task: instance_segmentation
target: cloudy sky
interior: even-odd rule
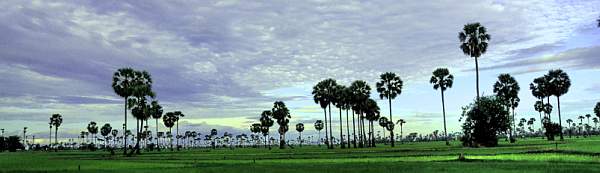
[[[187,115],[180,124],[185,128],[206,132],[212,127],[231,132],[246,132],[250,123],[256,122],[262,110],[271,108],[274,101],[283,99],[292,112],[292,124],[305,122],[309,135],[313,130],[312,123],[323,116],[322,111],[312,100],[311,89],[320,79],[333,78],[346,85],[355,80],[366,80],[373,88],[379,74],[390,71],[399,74],[405,83],[402,94],[392,102],[394,117],[406,119],[405,132],[429,133],[442,127],[440,94],[427,81],[436,67],[447,67],[455,76],[455,86],[446,92],[449,131],[458,131],[461,107],[467,105],[475,96],[474,60],[461,53],[457,35],[466,23],[481,22],[492,36],[488,52],[480,58],[481,92],[485,95],[492,94],[492,85],[500,73],[511,73],[521,85],[521,103],[517,110],[517,118],[539,117],[533,109],[534,100],[528,89],[528,83],[552,69],[561,68],[568,72],[573,84],[568,94],[560,98],[563,120],[588,113],[600,99],[600,32],[596,20],[600,15],[600,1],[508,1],[494,0],[428,1],[326,1],[320,0],[298,1],[238,1],[234,0],[216,1],[26,1],[0,0],[0,128],[6,129],[6,134],[18,134],[24,126],[30,127],[29,132],[39,137],[47,135],[49,116],[54,113],[63,114],[64,121],[61,131],[65,137],[85,129],[87,122],[109,123],[118,128],[123,122],[123,100],[111,89],[112,75],[119,68],[130,67],[151,72],[158,99],[167,111],[181,110]],[[382,109],[387,110],[389,105],[372,91]],[[129,127],[135,127],[134,121],[130,121]]]

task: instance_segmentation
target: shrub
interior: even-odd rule
[[[497,146],[498,142],[497,134],[506,131],[510,126],[509,113],[502,101],[493,96],[483,96],[469,105],[463,108],[462,118],[460,118],[461,122],[464,118],[464,122],[462,126],[464,135],[461,139],[463,146],[476,147],[480,146],[491,147]]]

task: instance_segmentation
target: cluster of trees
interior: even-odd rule
[[[262,133],[265,139],[265,145],[267,145],[267,137],[269,134],[270,127],[273,126],[275,120],[279,126],[278,131],[280,139],[280,143],[279,145],[280,149],[284,149],[286,145],[285,135],[289,130],[289,121],[291,117],[290,112],[283,101],[275,101],[271,110],[266,110],[262,112],[259,119],[260,123],[255,123],[251,125],[250,130],[253,133]],[[297,124],[296,129],[300,132],[304,130],[303,124]]]

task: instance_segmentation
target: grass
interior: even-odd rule
[[[465,148],[455,141],[452,146],[445,146],[443,142],[431,142],[409,143],[398,145],[394,148],[381,144],[375,148],[349,149],[336,149],[330,150],[313,146],[308,146],[282,150],[276,149],[270,150],[262,148],[224,149],[211,150],[205,149],[184,150],[177,152],[164,151],[160,152],[148,152],[134,157],[112,156],[103,151],[93,152],[70,151],[56,152],[32,152],[0,153],[0,172],[161,172],[213,172],[217,173],[232,172],[342,172],[346,173],[357,172],[484,172],[488,173],[501,172],[538,172],[542,173],[563,172],[600,172],[600,137],[574,138],[559,142],[550,142],[539,139],[522,139],[513,145],[502,141],[499,147],[489,148]],[[458,161],[458,156],[462,152],[466,157],[466,161]]]

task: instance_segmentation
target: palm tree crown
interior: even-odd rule
[[[442,91],[444,91],[448,88],[451,88],[453,84],[453,80],[454,78],[452,74],[450,74],[449,70],[445,68],[439,68],[434,71],[432,76],[430,80],[430,83],[433,84],[433,87],[436,91],[439,87]]]
[[[470,23],[465,25],[462,32],[460,32],[458,37],[461,43],[460,47],[464,54],[472,57],[477,58],[486,52],[488,47],[488,43],[491,37],[486,31],[487,29],[479,23]]]

